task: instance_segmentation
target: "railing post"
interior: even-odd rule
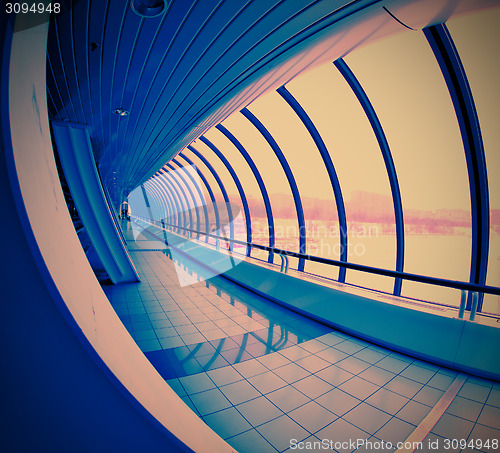
[[[218,239],[216,239],[216,250],[219,251],[220,249],[220,240]]]
[[[475,291],[472,295],[472,303],[470,315],[470,321],[474,321],[475,319],[476,314],[478,305],[478,293],[476,292]]]
[[[459,312],[458,317],[459,319],[463,319],[465,310],[467,295],[465,290],[462,290],[461,293],[461,298]]]
[[[285,260],[283,255],[279,254],[281,260],[281,264],[280,271],[282,273],[284,272],[285,264]]]

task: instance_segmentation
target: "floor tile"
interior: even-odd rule
[[[236,382],[244,378],[231,366],[227,366],[213,370],[207,372],[208,375],[217,386],[221,386],[232,383]]]
[[[406,439],[415,428],[415,426],[404,421],[400,420],[396,418],[392,418],[374,434],[379,439],[395,444]]]
[[[327,409],[340,417],[352,409],[356,406],[362,401],[336,388],[315,399],[316,402],[320,404]]]
[[[435,425],[431,432],[440,436],[451,439],[458,439],[467,438],[472,430],[474,424],[467,420],[445,413]]]
[[[136,342],[139,347],[143,352],[147,352],[154,351],[162,349],[160,344],[158,340],[156,339],[152,339],[154,340],[137,340]]]
[[[384,358],[387,354],[382,352],[376,351],[370,348],[365,348],[354,354],[354,358],[355,357],[371,364],[374,364]]]
[[[490,392],[490,393],[486,402],[486,404],[500,408],[500,389],[493,388]]]
[[[221,411],[203,417],[204,421],[218,434],[225,439],[241,433],[251,428],[251,425],[244,418],[234,407],[230,407]]]
[[[360,345],[359,343],[355,342],[348,338],[344,341],[335,345],[335,348],[349,355],[355,354],[367,346],[365,345]]]
[[[457,395],[453,400],[450,405],[445,412],[468,420],[474,422],[476,422],[483,407],[483,404],[461,397]]]
[[[445,391],[446,391],[453,382],[455,378],[454,376],[447,373],[447,374],[441,373],[443,372],[437,372],[427,383],[427,385],[440,390]]]
[[[423,385],[420,383],[404,377],[402,376],[397,376],[388,383],[383,387],[395,393],[399,394],[408,398],[412,398],[422,389]]]
[[[430,387],[426,385],[413,397],[413,400],[424,404],[433,407],[442,396],[444,393],[443,391]]]
[[[291,440],[301,441],[311,434],[286,415],[280,417],[258,427],[257,430],[269,442],[279,451],[281,451],[291,446]]]
[[[292,361],[278,352],[277,352],[263,356],[257,358],[258,361],[269,369],[274,369],[286,365]]]
[[[298,345],[297,346],[293,346],[285,349],[280,352],[282,355],[290,360],[296,361],[303,358],[310,356],[312,353],[302,348]]]
[[[247,378],[263,373],[268,371],[268,368],[263,365],[259,361],[255,359],[251,359],[240,363],[234,364],[234,368],[243,376]]]
[[[326,345],[322,342],[316,339],[312,339],[301,343],[300,346],[304,349],[314,354],[320,351],[328,348],[328,345]]]
[[[425,384],[436,374],[436,370],[431,369],[422,367],[414,363],[401,372],[401,376],[408,378],[421,383]]]
[[[270,393],[266,394],[266,398],[267,398],[283,411],[288,412],[310,401],[310,399],[292,386],[287,386]]]
[[[376,366],[371,366],[359,374],[359,378],[360,377],[379,386],[383,386],[392,379],[396,376],[396,374],[378,367]]]
[[[370,366],[368,363],[356,358],[351,356],[344,359],[336,363],[336,367],[337,366],[353,374],[359,374]]]
[[[370,435],[357,427],[340,418],[339,418],[315,434],[319,439],[327,439],[336,443],[341,443],[346,442],[349,447],[349,441],[353,441],[359,439],[365,439]],[[346,449],[340,448],[336,450],[342,453],[354,451],[355,448],[348,448]]]
[[[313,401],[311,401],[288,413],[287,415],[295,421],[305,429],[312,433],[314,433],[323,428],[334,420],[338,418],[337,416],[320,405]]]
[[[179,380],[187,393],[189,394],[196,393],[215,388],[215,384],[213,382],[206,373],[202,373],[193,375],[181,377]]]
[[[403,420],[416,426],[427,416],[431,409],[431,407],[425,405],[414,400],[410,400],[401,410],[396,413],[396,417]]]
[[[340,385],[339,388],[344,391],[359,399],[364,400],[377,390],[379,387],[361,378],[354,376],[354,377]]]
[[[333,347],[328,348],[320,351],[316,353],[317,356],[328,362],[332,364],[334,364],[348,357],[348,354],[338,350]]]
[[[274,373],[280,377],[288,383],[292,383],[304,378],[305,377],[310,375],[311,373],[306,370],[300,366],[294,363],[290,363],[282,367],[274,369]]]
[[[500,442],[500,430],[491,428],[480,424],[476,424],[473,429],[469,437],[475,440],[479,439],[483,441],[483,445],[486,441],[490,440],[490,445],[493,440],[498,439]],[[488,449],[486,448],[482,448],[482,451],[490,452],[497,451],[493,448]]]
[[[373,434],[383,426],[392,416],[366,403],[363,402],[355,407],[343,416],[342,418],[366,432]]]
[[[340,385],[354,376],[354,375],[334,365],[326,368],[314,374],[334,386],[338,386]]]
[[[295,363],[311,373],[314,373],[331,365],[326,361],[315,355],[311,355],[297,360],[296,359]]]
[[[465,382],[458,394],[460,396],[477,402],[484,403],[487,399],[489,395],[490,389],[481,385],[469,382]]]
[[[284,413],[279,409],[265,397],[262,396],[250,401],[237,405],[236,408],[253,427],[260,425],[280,416]]]
[[[335,333],[331,332],[333,333],[328,333],[319,337],[315,338],[319,341],[329,346],[334,346],[344,341],[347,336],[342,334]]]
[[[383,388],[381,388],[367,398],[366,402],[373,406],[386,412],[393,415],[397,413],[400,409],[408,403],[409,399],[405,397],[395,393]]]
[[[313,375],[307,377],[292,384],[292,385],[302,393],[312,399],[316,398],[332,389],[332,385],[317,377]]]
[[[388,356],[377,362],[377,367],[378,367],[397,374],[402,372],[406,368],[409,366],[408,362],[398,359],[394,357]]]
[[[220,391],[219,389],[212,389],[203,392],[190,395],[191,400],[202,416],[230,407],[231,403],[227,399]]]
[[[248,381],[243,380],[219,388],[229,400],[232,404],[236,405],[243,402],[253,399],[261,395],[261,393],[254,388]]]
[[[252,453],[256,452],[263,453],[276,453],[277,451],[270,443],[266,441],[262,435],[257,431],[255,429],[251,429],[235,436],[228,438],[227,441],[230,445],[237,449],[238,453]]]
[[[266,372],[250,378],[248,378],[248,382],[252,384],[258,391],[264,394],[271,392],[279,388],[286,386],[287,382],[282,379],[271,371]]]
[[[500,408],[492,407],[494,406],[485,405],[482,410],[477,423],[496,429],[500,429]]]

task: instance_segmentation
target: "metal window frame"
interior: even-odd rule
[[[321,156],[330,180],[335,199],[336,208],[338,217],[341,234],[339,239],[341,248],[340,261],[347,261],[348,253],[348,248],[347,225],[344,202],[339,180],[332,160],[329,152],[319,132],[311,119],[301,105],[284,85],[277,89],[277,92],[288,104],[293,110],[302,122],[313,140]],[[346,268],[339,266],[338,282],[345,282]]]
[[[237,149],[246,161],[256,180],[262,195],[267,217],[269,237],[268,236],[269,247],[274,249],[275,243],[274,220],[269,195],[261,175],[255,163],[245,148],[239,141],[226,127],[219,123],[216,127]],[[268,259],[268,263],[273,263],[274,257],[274,253],[269,250]]]
[[[462,138],[466,160],[469,182],[471,205],[472,229],[472,244],[470,274],[470,282],[481,285],[485,285],[488,265],[490,222],[489,195],[486,163],[480,125],[471,89],[459,55],[452,38],[445,24],[441,23],[430,27],[424,28],[423,32],[434,54],[447,86],[454,107]],[[477,308],[478,312],[482,311],[483,295],[480,293]],[[466,310],[471,310],[472,304],[472,297],[470,293],[467,300]]]
[[[186,161],[190,165],[194,167],[206,187],[210,197],[212,204],[214,207],[214,211],[216,227],[216,231],[220,231],[220,221],[218,209],[214,194],[212,189],[208,181],[201,170],[195,165],[191,159],[186,156],[181,152],[178,156]],[[211,233],[210,228],[206,233]]]
[[[198,195],[200,199],[204,211],[205,229],[206,233],[208,233],[210,228],[208,212],[205,199],[200,187],[193,177],[186,169],[184,165],[174,158],[170,162],[168,165],[170,165],[170,163],[174,163],[178,166],[180,170],[184,171],[184,172],[191,181],[196,189]],[[208,236],[205,236],[205,241],[207,244],[209,239]],[[199,239],[199,234],[198,237]]]
[[[178,197],[182,207],[183,211],[182,210],[183,218],[186,225],[189,217],[189,224],[193,226],[193,219],[191,211],[189,208],[189,202],[185,193],[178,184],[177,181],[172,178],[167,176],[170,172],[163,168],[158,172],[158,178],[164,181],[170,185]]]
[[[247,242],[251,243],[252,238],[251,221],[251,217],[247,200],[246,195],[239,179],[236,173],[227,158],[223,154],[210,140],[201,135],[200,140],[211,149],[224,165],[230,174],[236,186],[239,193],[245,215],[245,219],[246,231]],[[251,247],[247,246],[246,249],[246,256],[251,256]]]
[[[299,228],[299,253],[304,254],[306,253],[306,231],[304,214],[300,195],[294,175],[282,151],[272,135],[263,124],[248,108],[245,108],[240,111],[246,119],[248,119],[254,127],[258,130],[268,143],[278,159],[284,171],[291,190],[294,201]],[[299,258],[297,270],[304,271],[305,260],[303,258]]]
[[[401,194],[396,171],[390,148],[381,123],[366,93],[352,71],[341,57],[332,63],[339,71],[351,88],[361,105],[376,137],[378,143],[383,157],[390,185],[394,208],[396,231],[396,271],[402,272],[404,268],[404,254],[405,248],[404,221]],[[401,295],[402,283],[402,278],[395,278],[393,294],[397,296]]]
[[[230,238],[234,240],[234,219],[230,202],[225,186],[222,180],[215,169],[205,157],[192,145],[188,145],[187,147],[208,169],[215,179],[223,196],[226,205],[228,216],[229,225],[230,231]],[[231,241],[229,244],[229,250],[232,251],[233,249],[233,244]]]
[[[168,173],[177,178],[181,181],[183,185],[187,190],[193,202],[193,206],[195,211],[196,216],[196,220],[197,230],[200,231],[200,218],[199,207],[193,192],[191,188],[182,175],[181,172],[176,169],[171,164],[167,164],[163,167],[167,167],[172,171]],[[197,237],[199,239],[199,232]]]

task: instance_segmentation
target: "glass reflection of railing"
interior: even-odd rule
[[[226,244],[231,243],[249,247],[288,257],[302,258],[306,260],[363,272],[427,284],[461,290],[461,298],[459,310],[459,316],[463,318],[468,298],[467,293],[471,294],[470,320],[474,320],[476,313],[480,313],[484,315],[499,317],[499,314],[487,313],[481,313],[478,302],[481,295],[488,294],[500,296],[500,288],[498,287],[483,285],[467,282],[451,280],[417,274],[388,270],[360,264],[352,263],[295,252],[234,239],[192,229],[139,217],[135,218],[146,222],[163,229],[164,228],[170,230],[174,228],[178,231],[197,233],[217,240]],[[443,305],[428,301],[422,301],[430,304]],[[458,308],[453,306],[447,306],[450,308]]]

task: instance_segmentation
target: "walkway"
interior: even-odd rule
[[[310,445],[297,442],[316,442],[318,452],[333,446],[332,452],[375,451],[383,440],[383,451],[395,451],[399,441],[404,441],[419,426],[457,377],[458,373],[377,346],[326,327],[274,304],[219,277],[203,281],[203,269],[187,264],[176,264],[161,251],[166,246],[140,235],[134,240],[129,222],[123,225],[131,254],[142,283],[103,287],[115,310],[139,346],[158,371],[183,400],[214,430],[240,452],[273,452],[294,451]],[[431,425],[419,451],[445,451],[446,439],[473,440],[478,451],[496,451],[494,440],[500,439],[500,384],[466,375],[465,381],[435,426]],[[446,451],[477,451],[458,445]]]

